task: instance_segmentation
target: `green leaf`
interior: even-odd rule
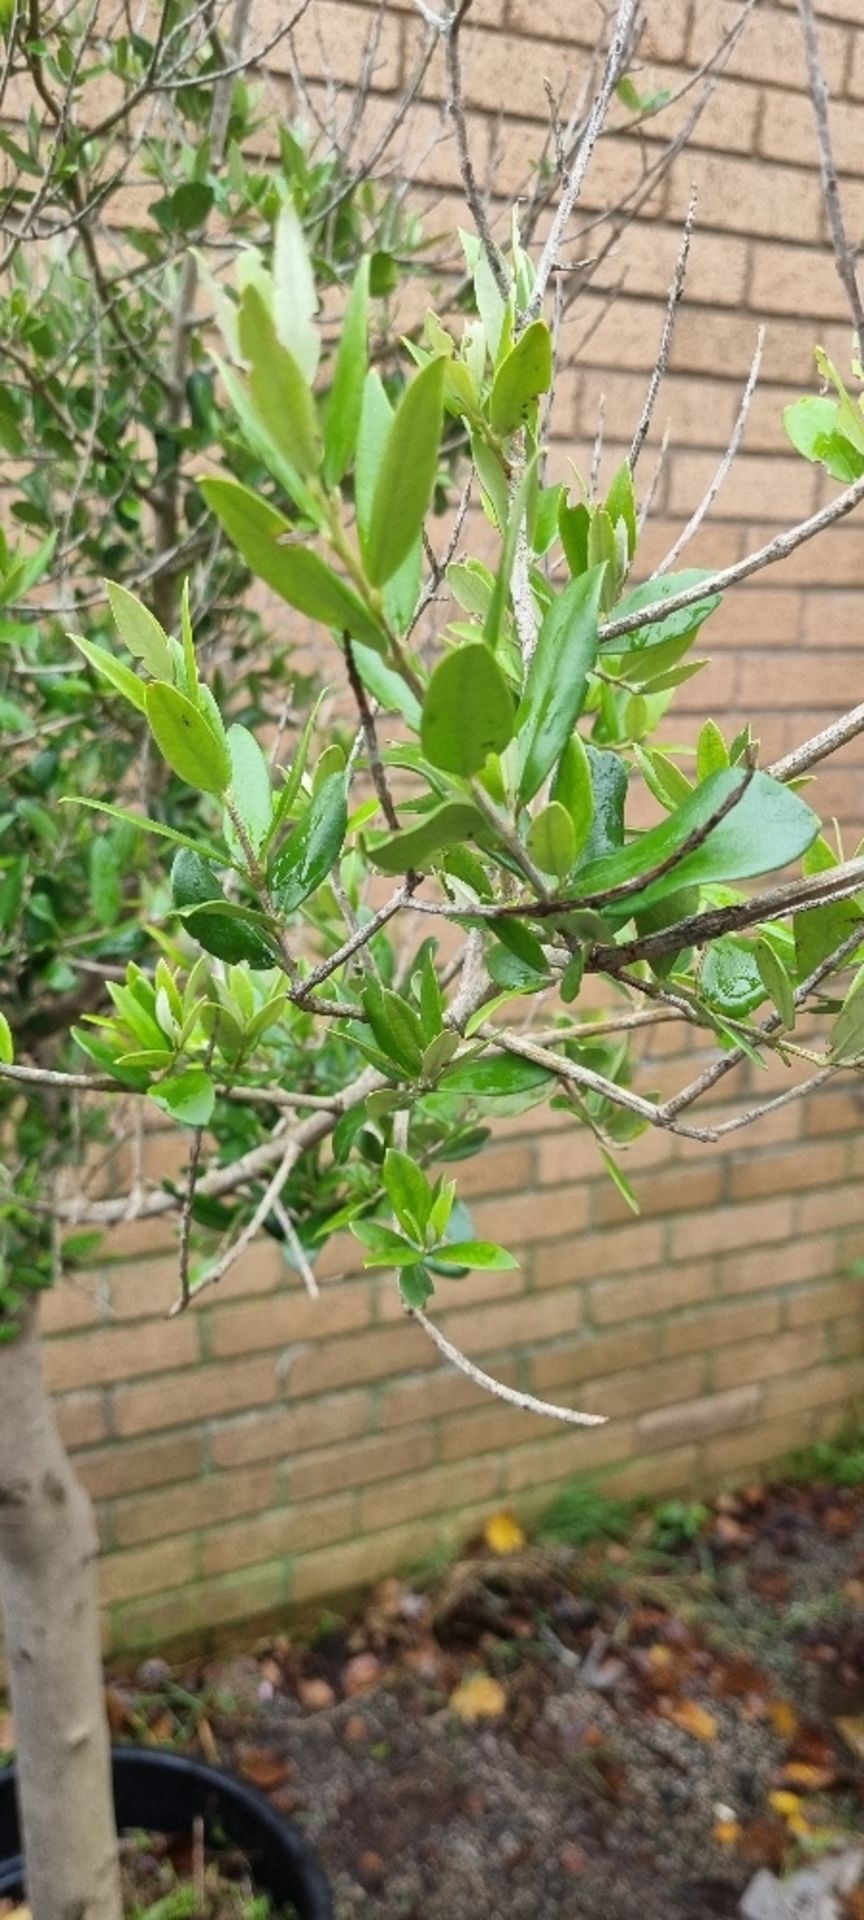
[[[409,1155],[389,1147],[384,1157],[383,1172],[384,1186],[396,1217],[405,1232],[422,1247],[433,1199],[433,1193],[421,1169]]]
[[[692,638],[709,615],[720,603],[721,595],[713,592],[701,600],[678,611],[607,643],[608,652],[616,654],[628,653],[632,650],[641,651],[672,639]],[[614,614],[616,622],[695,586],[711,577],[710,571],[703,569],[685,569],[680,572],[662,576],[643,583],[617,603]]]
[[[293,201],[288,200],[281,207],[274,228],[273,263],[273,311],[278,339],[291,353],[308,381],[314,381],[320,351],[320,340],[314,318],[318,305],[314,272],[301,220]]]
[[[494,651],[498,645],[511,592],[514,566],[519,536],[536,483],[537,457],[536,452],[525,467],[518,485],[509,503],[504,525],[504,535],[498,569],[483,628],[484,639]]]
[[[288,348],[280,344],[273,319],[257,287],[250,284],[245,288],[239,312],[238,335],[241,351],[252,366],[249,381],[251,397],[265,429],[302,477],[314,476],[320,469],[323,452],[316,408],[311,390],[298,363]]]
[[[247,923],[242,917],[243,909],[230,910],[230,902],[215,902],[184,913],[184,927],[207,952],[229,964],[235,965],[244,962],[254,970],[271,969],[277,962],[277,954],[274,946],[269,945],[256,925]]]
[[[624,812],[628,783],[627,765],[616,752],[599,750],[589,743],[582,742],[589,766],[593,797],[592,824],[583,851],[583,866],[624,845]]]
[[[533,859],[543,872],[564,880],[574,866],[578,855],[576,835],[571,815],[559,801],[553,800],[534,818],[529,831],[528,845]]]
[[[564,496],[560,505],[558,518],[559,534],[571,575],[576,578],[588,569],[588,545],[591,517],[588,507],[583,501],[572,508]]]
[[[63,796],[59,804],[80,806],[102,813],[118,822],[122,822],[166,840],[177,846],[187,848],[197,856],[201,854],[203,843],[146,816],[105,803],[77,796]],[[225,864],[233,864],[217,849],[204,845],[204,851]]]
[[[436,1255],[450,1263],[469,1269],[499,1271],[517,1269],[520,1263],[512,1254],[496,1243],[474,1240],[444,1242],[434,1250]]]
[[[189,785],[202,792],[222,794],[231,781],[231,760],[224,741],[218,737],[197,707],[173,686],[157,681],[147,685],[145,697],[148,722],[160,751],[172,770]]]
[[[89,877],[91,902],[95,913],[104,928],[115,925],[119,917],[122,903],[122,890],[119,855],[114,839],[105,834],[101,834],[92,839],[89,855]]]
[[[400,713],[414,731],[419,731],[421,716],[421,706],[416,696],[397,670],[387,664],[377,652],[355,640],[352,648],[354,660],[363,684],[381,704],[384,709]]]
[[[177,909],[182,910],[223,899],[224,895],[221,884],[210,866],[197,851],[185,847],[175,857],[171,871],[171,886],[173,903]]]
[[[212,1116],[215,1100],[215,1089],[210,1075],[201,1067],[191,1067],[163,1081],[150,1090],[150,1097],[158,1107],[182,1124],[195,1127],[207,1126]]]
[[[105,580],[106,592],[116,626],[129,652],[141,659],[155,679],[170,681],[172,677],[172,663],[169,639],[160,623],[135,595],[119,583]]]
[[[364,1012],[378,1046],[384,1054],[411,1075],[417,1075],[421,1071],[425,1048],[422,1027],[415,1010],[398,994],[387,988],[382,988],[373,976],[365,984],[362,997]]]
[[[69,632],[68,637],[96,672],[137,709],[143,713],[146,709],[144,683],[127,667],[106,649]]]
[[[337,356],[327,405],[323,478],[328,490],[338,485],[353,459],[357,445],[368,359],[369,256],[364,256],[360,261],[345,311]]]
[[[831,1053],[834,1060],[845,1061],[859,1058],[864,1052],[864,970],[855,977],[834,1026],[831,1044]]]
[[[410,1309],[423,1308],[434,1294],[434,1285],[424,1264],[419,1263],[415,1266],[403,1268],[399,1276],[399,1290],[404,1303]]]
[[[509,686],[492,652],[480,641],[462,645],[443,657],[436,668],[424,697],[420,735],[422,747],[432,765],[466,778],[480,770],[491,752],[501,753],[513,736],[515,709]]]
[[[517,720],[519,767],[518,797],[522,805],[533,797],[560,756],[571,735],[584,703],[588,673],[596,656],[598,614],[603,575],[602,566],[570,582],[551,605],[543,621],[529,670]]]
[[[273,859],[271,880],[275,900],[280,912],[287,914],[294,911],[328,876],[339,857],[347,829],[346,785],[344,774],[334,774],[324,781],[289,838]]]
[[[422,871],[436,864],[437,858],[445,848],[462,845],[463,840],[484,837],[488,831],[483,815],[469,802],[447,801],[421,817],[415,825],[401,829],[386,840],[369,848],[369,860],[380,871],[394,875]]]
[[[549,329],[544,320],[535,320],[526,330],[499,366],[493,383],[490,401],[490,420],[494,432],[507,437],[532,419],[535,402],[551,385],[553,366],[552,342]]]
[[[740,1018],[746,1016],[766,999],[766,990],[752,946],[729,936],[723,936],[712,943],[705,955],[699,977],[700,990],[710,1006],[727,1015]]]
[[[354,591],[315,552],[301,545],[278,546],[277,537],[291,532],[290,523],[264,500],[232,480],[217,476],[200,480],[199,489],[252,572],[298,611],[332,629],[346,632],[379,651],[387,644],[385,632]]]
[[[466,1062],[459,1062],[447,1072],[442,1083],[448,1094],[456,1093],[486,1099],[497,1099],[549,1087],[555,1078],[547,1069],[511,1055],[492,1055]]]
[[[807,978],[832,954],[839,948],[858,926],[864,931],[861,910],[853,900],[826,903],[826,905],[795,914],[793,921],[797,970],[801,981]]]
[[[795,1027],[796,1013],[793,985],[780,957],[766,938],[758,938],[754,950],[757,967],[764,986],[780,1017],[784,1028],[790,1030]]]
[[[725,769],[729,764],[729,755],[724,738],[715,720],[708,718],[700,730],[697,745],[696,770],[698,782],[702,783],[714,773]]]
[[[613,478],[606,501],[606,513],[613,526],[621,519],[626,527],[628,557],[632,561],[637,543],[637,517],[631,470],[626,459],[618,468]]]
[[[864,473],[864,454],[840,429],[840,410],[837,403],[823,396],[806,396],[783,410],[784,429],[793,446],[809,461],[822,463],[831,476],[847,485]]]
[[[378,465],[368,529],[364,543],[364,560],[369,581],[380,587],[393,575],[414,546],[422,530],[437,471],[443,414],[443,389],[446,361],[438,355],[409,383],[396,410]]]
[[[14,1061],[14,1047],[11,1030],[6,1016],[0,1011],[0,1062],[6,1065],[11,1065]]]
[[[570,820],[574,846],[573,865],[583,852],[591,832],[594,815],[594,792],[587,749],[580,735],[575,732],[567,742],[560,757],[551,788],[551,802],[565,808]]]
[[[421,1249],[401,1235],[373,1220],[361,1219],[350,1223],[350,1229],[354,1236],[370,1249],[370,1256],[363,1262],[366,1267],[385,1265],[401,1268],[418,1264]]]
[[[709,831],[704,841],[626,903],[628,917],[687,885],[740,880],[776,870],[798,858],[812,842],[820,826],[816,816],[800,797],[765,773],[756,772],[743,792],[740,801]],[[736,769],[712,775],[670,817],[623,849],[580,870],[580,889],[596,895],[650,872],[666,860],[696,831],[701,828],[742,783],[744,776]]]
[[[469,435],[472,463],[481,484],[484,509],[502,532],[507,527],[509,506],[506,478],[500,460],[478,432],[472,431]]]
[[[600,1156],[613,1183],[629,1208],[633,1213],[638,1215],[640,1211],[639,1204],[630,1182],[615,1158],[608,1149],[600,1147]]]
[[[257,852],[269,831],[272,813],[273,797],[269,767],[261,748],[252,733],[242,725],[235,723],[228,729],[227,738],[231,761],[231,796],[253,847]]]
[[[657,749],[637,745],[634,750],[634,756],[649,790],[660,803],[670,811],[687,802],[693,791],[692,784],[670,757]]]

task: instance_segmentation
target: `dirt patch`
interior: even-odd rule
[[[386,1581],[352,1619],[327,1621],[311,1641],[275,1638],[239,1657],[162,1678],[148,1662],[136,1687],[112,1690],[116,1731],[179,1744],[245,1773],[300,1823],[331,1876],[340,1920],[731,1920],[757,1866],[786,1870],[864,1831],[864,1493],[859,1489],[782,1487],[719,1500],[693,1540],[671,1554],[654,1550],[649,1522],[621,1545],[527,1547],[514,1536],[510,1553],[493,1554],[482,1544],[434,1585]]]

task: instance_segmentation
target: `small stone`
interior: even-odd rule
[[[385,1876],[385,1864],[381,1855],[373,1849],[366,1849],[359,1855],[357,1863],[357,1873],[362,1883],[381,1884]]]
[[[369,1737],[369,1730],[367,1722],[359,1714],[353,1714],[345,1720],[343,1731],[345,1740],[350,1743],[357,1744],[366,1742]]]
[[[560,1864],[564,1871],[574,1878],[586,1871],[589,1864],[588,1857],[583,1848],[574,1842],[567,1842],[560,1849],[559,1858]]]
[[[336,1696],[334,1690],[326,1680],[316,1677],[301,1680],[297,1683],[297,1695],[301,1704],[309,1711],[321,1711],[332,1706],[335,1702]]]
[[[370,1689],[376,1685],[381,1675],[381,1664],[374,1652],[359,1653],[348,1661],[342,1676],[343,1689],[346,1696],[350,1698]]]
[[[145,1660],[137,1670],[135,1676],[136,1684],[146,1691],[155,1691],[162,1688],[171,1681],[172,1675],[168,1662],[162,1658],[154,1656]]]

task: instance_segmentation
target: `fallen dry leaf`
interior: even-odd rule
[[[864,1759],[864,1716],[841,1716],[834,1723],[844,1742],[858,1759]]]
[[[370,1651],[356,1655],[348,1661],[342,1676],[342,1684],[345,1695],[350,1698],[368,1690],[376,1685],[381,1676],[381,1664],[376,1655]]]
[[[265,1792],[271,1792],[293,1778],[296,1770],[291,1762],[287,1761],[268,1748],[244,1747],[239,1750],[239,1763],[243,1777]]]
[[[320,1711],[330,1707],[334,1704],[336,1697],[334,1690],[325,1679],[316,1677],[299,1680],[297,1684],[297,1695],[301,1705],[311,1711]]]
[[[671,1721],[683,1731],[702,1741],[709,1742],[716,1739],[718,1731],[718,1723],[714,1716],[693,1699],[684,1699],[670,1703],[666,1708],[663,1716]]]
[[[789,1741],[793,1739],[798,1729],[798,1718],[794,1705],[783,1699],[768,1702],[768,1717],[775,1732],[779,1738]]]
[[[805,1792],[815,1792],[829,1790],[837,1781],[836,1769],[830,1766],[821,1766],[806,1762],[793,1760],[785,1764],[782,1770],[782,1784],[794,1790],[799,1789]]]
[[[741,1832],[740,1823],[735,1819],[723,1819],[715,1822],[712,1832],[715,1843],[726,1846],[734,1846],[740,1838]]]
[[[493,1553],[503,1556],[519,1551],[525,1544],[525,1535],[517,1520],[509,1512],[500,1511],[490,1516],[483,1527],[483,1538],[485,1543]]]
[[[484,1718],[496,1718],[502,1716],[506,1706],[506,1694],[500,1682],[487,1673],[478,1671],[465,1677],[450,1698],[450,1707],[463,1721],[470,1722]]]

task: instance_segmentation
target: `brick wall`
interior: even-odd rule
[[[848,1085],[784,1109],[719,1151],[654,1134],[634,1147],[627,1166],[643,1207],[635,1221],[601,1172],[591,1143],[551,1114],[506,1123],[488,1154],[461,1170],[478,1231],[498,1235],[521,1256],[519,1272],[475,1277],[440,1294],[439,1323],[463,1348],[506,1380],[613,1416],[603,1430],[568,1432],[490,1401],[441,1367],[419,1328],[404,1325],[390,1276],[362,1276],[353,1242],[327,1252],[320,1305],[308,1300],[269,1242],[258,1245],[198,1311],[168,1326],[161,1316],[174,1294],[174,1243],[168,1228],[130,1225],[111,1236],[108,1264],[47,1300],[48,1363],[65,1430],[102,1513],[104,1598],[113,1645],[137,1645],[318,1597],[374,1576],[464,1532],[502,1500],[530,1512],[581,1469],[604,1476],[618,1491],[656,1493],[758,1468],[856,1407],[864,1384],[862,1294],[851,1270],[864,1253],[862,1102]],[[850,337],[821,213],[815,146],[793,5],[761,0],[686,153],[677,158],[568,324],[571,361],[558,386],[555,457],[587,465],[603,393],[610,468],[630,439],[653,359],[691,181],[701,196],[691,272],[651,446],[669,421],[673,446],[644,546],[646,571],[662,556],[703,492],[728,438],[762,319],[768,328],[762,381],[741,455],[685,564],[729,563],[828,496],[822,477],[791,454],[782,436],[781,407],[812,384],[812,345],[820,339],[847,365]],[[732,596],[710,624],[711,668],[678,691],[674,738],[691,738],[707,710],[731,728],[752,717],[770,757],[861,697],[864,533],[848,522]],[[475,0],[463,45],[477,166],[505,197],[522,186],[546,126],[545,78],[579,80],[596,15],[565,0]],[[864,228],[864,0],[821,0],[822,35],[852,239]],[[648,0],[650,66],[665,85],[696,71],[739,11],[725,0]],[[693,99],[692,92],[634,137],[617,107],[585,195],[586,223],[638,182]],[[452,139],[432,145],[443,78],[433,63],[415,130],[435,231],[464,220]],[[343,1],[304,23],[301,53],[314,85],[330,70],[351,85],[369,12]],[[387,7],[376,87],[393,95],[415,58],[419,25],[407,0]],[[819,780],[821,807],[842,820],[850,852],[863,825],[858,743]],[[670,1090],[693,1069],[674,1028],[658,1029],[643,1084]],[[737,1094],[772,1092],[776,1075],[748,1070],[721,1084],[709,1117],[726,1117]],[[169,1171],[164,1140],[148,1142],[149,1173]],[[571,252],[590,252],[607,229],[593,224]]]

